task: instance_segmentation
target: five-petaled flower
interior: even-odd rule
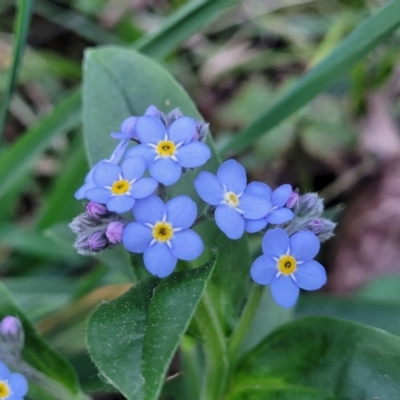
[[[28,384],[26,378],[22,374],[16,373],[11,373],[9,369],[5,364],[0,361],[0,400],[23,400],[28,391]]]
[[[197,213],[197,206],[188,196],[179,196],[169,200],[166,204],[158,197],[153,195],[145,199],[137,201],[133,208],[133,214],[137,222],[129,223],[125,228],[123,234],[123,245],[130,251],[136,253],[144,253],[144,264],[149,272],[161,278],[168,276],[173,272],[178,259],[185,260],[193,260],[200,256],[203,251],[203,242],[197,233],[190,229],[195,220]]]
[[[273,224],[281,224],[290,221],[294,215],[293,211],[286,207],[286,204],[292,192],[293,194],[291,185],[287,184],[282,185],[273,191],[271,190],[269,186],[264,183],[258,182],[253,182],[248,185],[247,193],[259,196],[269,200],[270,204],[268,211],[262,218],[255,220],[246,220],[245,230],[250,233],[258,232],[266,227],[268,223]]]
[[[255,220],[264,217],[268,212],[271,207],[270,201],[266,198],[253,193],[249,188],[251,184],[246,187],[247,183],[246,173],[244,167],[234,160],[228,160],[223,163],[218,170],[216,176],[209,172],[203,171],[198,175],[194,182],[195,189],[203,201],[211,205],[216,207],[214,216],[217,226],[231,239],[238,239],[244,234],[246,220]]]
[[[129,143],[129,139],[125,139],[120,141],[112,153],[109,159],[104,159],[100,161],[92,167],[85,177],[84,184],[76,191],[74,195],[77,200],[83,200],[86,196],[86,192],[90,189],[96,188],[93,178],[93,174],[96,167],[100,164],[105,162],[109,162],[113,164],[118,164],[122,158]]]
[[[127,156],[140,156],[144,158],[147,167],[151,176],[159,182],[165,185],[172,185],[178,181],[182,172],[182,167],[187,168],[192,168],[201,166],[210,158],[211,154],[210,150],[206,144],[193,140],[196,133],[196,122],[193,118],[185,117],[179,118],[166,128],[159,118],[149,116],[138,117],[135,123],[135,131],[140,143],[127,151]]]
[[[307,290],[316,290],[320,288],[325,284],[327,279],[325,270],[322,265],[313,259],[320,249],[320,243],[316,235],[309,231],[301,231],[294,234],[290,237],[283,229],[273,229],[266,232],[262,242],[263,255],[256,259],[251,267],[251,276],[254,281],[261,285],[271,285],[271,293],[275,301],[280,305],[287,308],[292,307],[296,302],[299,295],[300,288]]]
[[[136,199],[142,199],[152,194],[157,186],[157,182],[151,178],[141,178],[145,170],[145,163],[143,159],[139,157],[129,157],[124,160],[121,166],[108,162],[101,162],[94,168],[93,177],[94,188],[88,190],[84,193],[88,199],[102,204],[106,204],[107,210],[122,213],[131,210],[134,204]]]

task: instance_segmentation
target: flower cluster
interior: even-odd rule
[[[0,361],[0,399],[5,400],[23,400],[28,391],[28,384],[26,378],[22,374],[16,373],[12,373],[7,366],[7,365]]]
[[[271,285],[272,296],[281,306],[290,307],[296,302],[300,288],[314,291],[326,283],[326,276],[323,267],[317,262],[312,260],[318,252],[320,242],[332,235],[334,224],[321,216],[323,209],[322,201],[317,195],[311,194],[301,196],[287,183],[273,190],[263,182],[247,182],[246,172],[243,166],[233,159],[224,161],[215,174],[202,170],[193,181],[194,187],[199,197],[208,204],[203,215],[198,216],[197,205],[189,196],[182,195],[169,199],[166,188],[178,182],[184,172],[205,165],[212,153],[206,143],[208,124],[183,115],[177,108],[167,115],[150,105],[143,116],[131,116],[122,122],[119,132],[110,133],[112,137],[120,141],[109,159],[102,160],[93,167],[86,177],[84,184],[75,194],[76,199],[87,199],[86,212],[75,218],[70,226],[77,236],[75,246],[80,254],[91,254],[122,243],[127,250],[134,253],[143,253],[144,266],[152,274],[161,278],[172,274],[179,259],[188,261],[196,259],[202,254],[204,245],[201,238],[192,228],[206,216],[212,216],[219,229],[230,239],[237,240],[245,233],[266,232],[262,241],[263,255],[256,260],[251,267],[251,278],[260,285]]]

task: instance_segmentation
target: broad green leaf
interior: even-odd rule
[[[114,301],[100,305],[90,317],[88,325],[87,338],[90,355],[99,369],[109,382],[116,386],[128,400],[154,400],[158,398],[167,369],[177,348],[181,337],[185,332],[203,293],[214,266],[215,259],[201,267],[187,271],[177,272],[165,279],[151,278],[140,282],[125,294]]]
[[[335,399],[361,400],[378,398],[383,399],[395,399],[399,396],[400,366],[400,338],[381,330],[367,326],[332,318],[322,317],[309,317],[285,325],[272,333],[244,359],[236,381],[238,385],[250,376],[264,380],[265,386],[295,386],[299,388],[319,390]]]
[[[224,152],[238,152],[248,146],[257,138],[274,127],[307,103],[320,93],[328,89],[351,71],[355,64],[386,38],[396,30],[400,24],[400,0],[395,0],[388,4],[376,13],[357,26],[352,33],[339,44],[324,60],[311,70],[285,95],[252,123],[237,135],[224,147]]]
[[[108,158],[116,145],[116,141],[110,137],[110,132],[117,131],[122,121],[130,115],[142,115],[148,106],[153,104],[165,112],[178,107],[188,116],[201,119],[200,115],[189,97],[175,80],[156,63],[134,51],[111,47],[97,49],[86,52],[85,73],[83,94],[84,114],[84,131],[89,160],[91,165],[104,158]],[[210,285],[212,303],[216,306],[221,321],[226,322],[224,328],[229,329],[233,324],[233,320],[237,313],[237,309],[246,293],[249,278],[249,263],[247,245],[245,239],[234,241],[230,240],[210,221],[204,221],[196,228],[205,243],[206,250],[202,258],[196,262],[196,266],[210,258],[211,249],[215,247],[220,249],[218,263]],[[185,174],[180,181],[169,189],[169,194],[174,196],[183,194],[191,196],[198,203],[198,214],[206,207],[194,191],[193,180],[202,168],[215,172],[219,165],[211,138],[207,141],[213,153],[212,159],[203,167]]]
[[[52,349],[49,346],[38,334],[20,308],[16,304],[4,285],[0,283],[0,319],[8,315],[18,316],[22,323],[25,335],[25,345],[23,351],[23,357],[24,361],[54,380],[60,385],[59,390],[68,391],[70,400],[77,400],[82,398],[79,389],[78,379],[73,369],[67,361],[60,355]],[[46,399],[56,400],[65,399],[65,397],[57,397],[47,392]],[[43,400],[43,397],[34,396],[33,399],[38,400]],[[37,392],[41,393],[42,388],[36,387]]]

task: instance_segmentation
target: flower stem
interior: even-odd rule
[[[206,293],[200,302],[195,315],[195,321],[201,334],[203,342],[206,358],[206,363],[205,374],[200,397],[200,400],[219,400],[223,395],[227,381],[228,375],[228,363],[226,355],[226,343],[222,328],[219,322],[218,318]]]
[[[256,313],[264,291],[264,287],[253,282],[247,301],[240,317],[234,331],[231,336],[228,345],[228,359],[231,366],[235,365],[240,347],[248,332],[250,326],[253,320]]]
[[[158,187],[158,189],[159,197],[163,200],[164,204],[168,199],[167,200],[167,195],[166,186],[160,183]]]
[[[192,228],[203,221],[207,219],[207,216],[205,214],[201,214],[203,215],[198,216],[192,225]]]

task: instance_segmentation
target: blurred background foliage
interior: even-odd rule
[[[95,258],[82,258],[74,252],[66,224],[84,208],[72,197],[88,170],[82,138],[80,106],[81,65],[85,48],[108,44],[133,46],[159,61],[186,89],[211,127],[216,146],[224,157],[233,155],[246,166],[250,178],[266,182],[274,187],[287,181],[302,191],[319,191],[325,200],[329,212],[339,223],[336,238],[324,248],[320,258],[328,270],[330,281],[324,293],[303,296],[295,310],[283,313],[266,295],[246,343],[250,347],[269,331],[291,318],[311,314],[331,315],[362,322],[400,334],[399,258],[400,254],[400,147],[399,132],[400,110],[400,32],[396,32],[377,46],[342,79],[264,135],[234,153],[229,146],[231,140],[289,91],[302,76],[325,57],[364,19],[389,3],[385,0],[246,0],[239,1],[133,0],[43,0],[27,1],[1,0],[0,5],[0,96],[3,110],[10,105],[1,122],[4,126],[0,147],[0,273],[2,281],[52,345],[68,357],[77,369],[84,388],[101,396],[109,387],[100,379],[85,352],[84,333],[85,318],[101,301],[117,297],[131,285],[131,279],[124,269],[127,260],[118,252],[102,254]],[[277,316],[267,325],[264,314]],[[17,79],[12,86],[9,78],[14,73]],[[16,56],[21,49],[21,64]],[[115,121],[116,132],[121,121]]]

